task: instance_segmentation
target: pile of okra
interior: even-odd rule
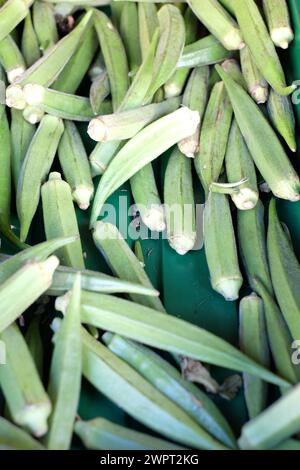
[[[165,449],[300,449],[300,365],[293,347],[300,341],[300,266],[293,248],[290,232],[277,216],[277,198],[297,202],[300,198],[300,182],[291,157],[296,150],[292,97],[297,86],[287,82],[280,58],[294,38],[286,0],[188,0],[184,3],[142,1],[76,0],[0,0],[1,119],[0,124],[0,229],[3,240],[0,257],[0,388],[1,392],[0,449],[62,450],[77,446],[88,449]],[[195,212],[195,187],[202,188],[204,201],[204,247],[212,289],[228,301],[239,301],[239,344],[234,346],[214,334],[167,312],[143,265],[139,251],[134,252],[116,227],[102,216],[108,198],[125,183],[130,185],[139,223],[153,233],[163,232],[178,258],[194,249],[198,235]],[[146,428],[144,433],[103,418],[105,410],[92,420],[84,421],[78,409],[83,379]],[[78,225],[78,212],[90,210],[89,236],[107,262],[113,275],[87,270]],[[237,435],[216,404],[232,397],[232,389],[240,388],[247,406],[248,420]],[[161,192],[152,163],[170,149]],[[211,374],[210,366],[232,370],[227,383],[219,384]],[[34,243],[34,227],[44,233],[44,240]],[[86,144],[95,140],[92,152],[88,154]],[[49,345],[41,333],[46,328]]]

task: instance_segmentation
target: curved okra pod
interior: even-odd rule
[[[192,175],[191,161],[184,156],[177,147],[175,148],[169,159],[165,174],[164,185],[164,203],[167,226],[168,241],[170,245],[178,254],[183,255],[194,248],[196,240],[196,231],[195,208]]]
[[[300,323],[300,294],[299,290],[300,274],[300,265],[293,249],[291,241],[288,238],[278,218],[276,210],[276,202],[274,198],[270,203],[269,210],[269,219],[267,243],[268,255],[272,281],[276,297],[286,322],[292,335],[295,340],[299,339]]]
[[[242,351],[257,362],[268,368],[270,364],[268,342],[264,314],[263,301],[254,293],[241,300],[239,307],[239,343]],[[266,407],[267,403],[267,384],[262,380],[245,373],[243,379],[244,383],[245,397],[249,418],[252,419],[259,415]]]
[[[215,64],[224,60],[232,56],[231,52],[224,48],[220,42],[212,35],[209,35],[185,47],[181,56],[177,64],[177,68],[187,67],[191,68],[196,67],[207,65]]]
[[[222,168],[226,150],[232,116],[232,108],[225,86],[222,82],[218,82],[214,86],[211,92],[204,116],[200,136],[199,151],[195,158],[195,168],[206,192],[207,193],[212,182],[218,181]]]
[[[256,363],[224,340],[207,331],[180,319],[138,304],[120,298],[102,294],[83,291],[82,295],[81,310],[82,322],[93,325],[104,330],[118,334],[159,349],[179,354],[223,367],[250,373],[267,381],[283,387],[290,387],[289,383]],[[55,305],[56,309],[64,312],[68,304],[68,295],[57,299]]]
[[[91,228],[94,225],[105,201],[115,190],[147,164],[156,158],[173,145],[184,138],[194,133],[199,123],[199,113],[184,107],[159,119],[142,130],[127,143],[118,153],[111,162],[107,170],[102,177],[98,186],[93,205],[90,223]]]
[[[127,59],[125,49],[122,41],[117,30],[113,25],[111,21],[102,11],[94,10],[94,23],[100,44],[109,79],[111,91],[113,106],[114,111],[118,109],[124,98],[129,86],[129,81],[128,72],[129,74]]]
[[[214,449],[225,449],[225,447],[206,432],[182,409],[154,387],[132,368],[100,343],[92,338],[86,331],[82,329],[83,353],[83,375],[92,385],[129,414],[148,427],[170,439],[195,448]],[[118,393],[122,388],[123,394]]]
[[[33,25],[38,39],[40,50],[44,53],[58,42],[58,35],[55,18],[54,7],[49,3],[38,0],[34,1],[32,10],[33,16]]]
[[[0,417],[0,450],[44,450],[44,447],[40,443],[30,436],[27,432],[16,426],[9,421],[2,417]]]
[[[88,128],[88,133],[91,138],[96,141],[101,141],[124,140],[129,139],[135,135],[144,127],[157,119],[178,109],[181,103],[181,97],[175,97],[163,101],[159,103],[155,103],[128,110],[128,111],[119,112],[109,115],[100,115],[90,121]]]
[[[240,58],[241,66],[244,78],[247,84],[248,91],[252,97],[258,104],[265,103],[268,97],[268,83],[263,76],[257,67],[252,55],[248,46],[245,46],[240,52]]]
[[[118,230],[113,224],[98,221],[95,226],[95,229],[93,233],[93,239],[97,247],[103,254],[112,271],[121,279],[138,284],[152,289],[153,287],[143,267]],[[152,308],[158,311],[165,312],[164,308],[159,298],[138,295],[134,292],[130,294],[130,298],[135,302]]]
[[[125,361],[162,393],[188,413],[195,421],[216,439],[225,445],[232,448],[236,448],[235,438],[227,422],[213,402],[206,394],[193,384],[182,378],[178,370],[150,349],[132,341],[110,333],[105,333],[103,339],[105,343],[111,351]]]
[[[231,301],[236,300],[239,295],[239,291],[242,284],[243,280],[239,267],[235,237],[230,210],[229,203],[226,195],[209,192],[204,212],[204,243],[206,258],[209,269],[211,282],[213,289],[220,293],[226,300]]]
[[[0,62],[6,73],[9,84],[10,83],[14,82],[18,77],[22,75],[26,68],[24,60],[20,50],[18,46],[10,34],[0,41]]]
[[[216,65],[217,70],[225,85],[233,108],[236,120],[246,142],[247,146],[258,169],[274,194],[279,197],[293,201],[298,201],[300,198],[300,182],[298,177],[272,128],[258,107],[243,88],[230,77],[220,66]]]
[[[110,86],[107,72],[103,71],[100,75],[93,80],[90,88],[89,97],[91,106],[94,114],[99,115],[103,101],[109,96],[110,92]]]
[[[27,150],[36,130],[34,125],[30,124],[23,118],[22,111],[12,108],[11,111],[11,124],[10,128],[11,138],[11,164],[14,183],[17,189],[18,180],[22,164],[24,160]]]
[[[263,0],[263,7],[268,27],[272,40],[276,46],[287,49],[290,42],[292,42],[294,38],[294,34],[291,26],[289,13],[287,4],[286,0]]]
[[[14,422],[26,428],[37,437],[43,436],[47,431],[47,420],[51,411],[51,403],[45,391],[27,346],[25,340],[16,324],[13,324],[0,334],[0,338],[4,342],[6,349],[6,364],[0,366],[0,384],[8,406],[9,411],[12,417]],[[24,290],[32,289],[32,283],[24,286]],[[16,292],[11,292],[12,296],[16,295]]]
[[[139,34],[138,13],[137,4],[133,2],[124,2],[121,13],[119,29],[121,37],[122,37],[127,55],[130,69],[130,75],[133,76],[140,65],[142,60],[140,44],[139,39]]]
[[[194,158],[195,154],[199,149],[199,136],[201,124],[206,105],[209,85],[209,66],[202,66],[194,69],[190,76],[185,89],[182,101],[183,105],[188,107],[194,111],[198,111],[200,116],[200,123],[195,133],[191,136],[184,139],[178,143],[179,150],[185,155],[190,158]]]
[[[69,121],[65,121],[65,129],[58,147],[58,154],[60,163],[66,180],[71,187],[73,200],[77,203],[80,208],[84,210],[88,208],[94,191],[90,168],[86,152],[78,130],[73,122]]]
[[[34,30],[31,17],[31,13],[29,11],[24,20],[24,25],[21,42],[21,50],[27,67],[29,67],[35,63],[41,56],[38,42],[35,30]]]
[[[79,436],[87,449],[102,450],[102,449],[113,450],[178,450],[183,448],[180,446],[148,434],[143,433],[118,425],[103,418],[94,418],[94,419],[87,421],[78,420],[75,424],[74,430],[77,436]]]
[[[217,0],[188,0],[188,4],[195,14],[206,27],[223,45],[227,50],[233,50],[242,49],[245,44],[244,44],[241,32],[236,22],[220,4]]]
[[[59,450],[68,450],[70,447],[75,419],[79,402],[82,368],[82,356],[81,333],[80,310],[81,286],[81,280],[79,272],[76,276],[73,288],[70,294],[70,299],[68,307],[59,329],[55,336],[54,350],[51,362],[49,379],[48,392],[53,406],[53,410],[50,417],[49,430],[45,440],[48,449]]]
[[[143,61],[146,57],[155,31],[159,28],[159,25],[156,7],[154,3],[148,3],[138,2],[138,11],[139,33],[139,39]]]
[[[29,146],[24,160],[22,166],[18,182],[17,195],[17,210],[21,225],[21,232],[20,237],[23,242],[26,239],[32,220],[37,208],[40,196],[40,188],[43,181],[46,177],[50,169],[57,150],[59,141],[63,132],[63,124],[61,119],[48,115],[46,115],[42,120]]]
[[[292,104],[289,97],[278,95],[275,91],[271,89],[267,103],[267,107],[271,122],[275,128],[283,138],[291,150],[294,152],[296,151],[295,120]]]
[[[7,0],[4,4],[0,9],[0,41],[5,38],[8,34],[12,32],[17,25],[25,18],[29,11],[30,7],[34,0]]]
[[[286,85],[284,73],[274,45],[270,37],[259,9],[254,0],[246,0],[242,2],[236,2],[235,7],[235,12],[242,34],[247,46],[248,46],[256,64],[263,76],[276,92],[282,95],[287,95],[293,92],[296,87],[295,85],[287,86]]]
[[[267,257],[266,239],[264,221],[264,207],[261,201],[259,199],[254,209],[243,211],[238,211],[238,229],[239,247],[243,263],[251,288],[254,289],[254,277],[260,280],[272,295],[273,291],[272,285]]]

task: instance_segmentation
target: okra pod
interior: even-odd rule
[[[87,449],[102,450],[174,450],[183,449],[180,446],[162,439],[118,425],[103,418],[97,418],[87,421],[78,420],[75,424],[74,431],[80,438]]]
[[[40,320],[38,316],[37,316],[31,320],[28,328],[26,332],[25,338],[28,349],[35,364],[37,370],[39,374],[40,378],[43,378],[43,362],[44,358],[43,343],[41,338],[40,329]]]
[[[154,3],[148,3],[138,2],[138,10],[139,32],[139,36],[142,58],[145,59],[149,50],[152,39],[155,32],[159,27],[159,25],[156,7]]]
[[[55,336],[55,341],[54,350],[51,363],[48,390],[49,396],[53,405],[53,411],[50,417],[49,427],[49,431],[46,437],[47,448],[51,450],[68,450],[70,446],[72,437],[74,424],[79,400],[81,381],[82,363],[81,325],[80,318],[81,280],[80,274],[77,274],[75,280],[73,288],[70,294],[70,300],[66,313],[58,331]]]
[[[109,164],[118,152],[122,145],[122,142],[118,141],[113,141],[101,142],[97,143],[95,147],[91,153],[89,159],[92,171],[92,176],[101,175],[105,172]]]
[[[239,267],[236,243],[228,199],[226,195],[210,192],[207,199],[204,211],[204,243],[206,259],[209,269],[211,282],[213,289],[220,293],[227,301],[232,301],[237,299],[239,295],[239,291],[242,284],[243,280]]]
[[[235,0],[220,0],[220,2],[224,7],[227,10],[233,15],[234,15],[234,4]]]
[[[257,66],[247,45],[240,52],[240,59],[243,75],[247,84],[248,91],[252,97],[258,104],[265,103],[268,97],[268,82],[264,78]]]
[[[267,106],[270,119],[273,124],[275,128],[283,138],[291,150],[294,152],[296,151],[295,121],[295,119],[292,105],[289,97],[278,95],[275,91],[271,89],[270,91],[269,98],[267,102]]]
[[[46,237],[48,240],[54,238],[64,236],[68,237],[72,236],[77,237],[75,241],[59,249],[57,253],[65,265],[76,268],[84,269],[84,262],[80,237],[76,216],[71,193],[71,188],[66,182],[61,179],[61,174],[54,172],[49,174],[49,179],[42,187],[41,193],[42,197],[43,213],[44,222]]]
[[[270,365],[268,344],[264,313],[263,301],[255,294],[251,294],[241,300],[239,308],[239,343],[242,351],[257,362],[268,368]],[[259,415],[266,407],[267,403],[267,384],[261,380],[248,374],[243,374],[245,397],[249,418],[252,419]]]
[[[38,39],[40,50],[44,53],[58,42],[58,35],[54,13],[53,5],[49,3],[38,0],[33,2],[33,10],[32,8],[33,17],[33,21],[34,29],[36,33]]]
[[[97,189],[93,205],[90,223],[91,227],[95,223],[103,205],[107,198],[122,184],[134,175],[138,171],[180,140],[194,133],[199,123],[199,113],[184,107],[159,119],[142,130],[127,143],[118,153],[112,161],[101,179]]]
[[[254,289],[254,278],[258,278],[268,290],[271,295],[273,291],[267,256],[266,238],[264,220],[264,207],[261,201],[259,199],[254,209],[246,211],[238,211],[238,229],[239,247],[246,274],[251,288]]]
[[[207,331],[180,319],[138,304],[119,298],[107,295],[82,291],[81,314],[82,322],[93,325],[104,330],[110,331],[156,348],[193,358],[201,361],[223,367],[250,373],[270,382],[283,387],[289,387],[289,383],[256,363],[224,340]],[[56,309],[64,312],[68,303],[68,295],[57,299],[55,305]]]
[[[244,44],[241,32],[237,23],[220,4],[217,0],[188,0],[188,4],[195,14],[206,27],[223,45],[227,50],[236,50],[244,48]]]
[[[276,0],[276,2],[273,0],[263,0],[263,6],[264,12],[268,27],[272,40],[276,46],[286,49],[288,48],[290,42],[292,42],[294,38],[294,34],[291,26],[289,13],[287,4],[286,0]]]
[[[65,129],[58,147],[58,154],[60,163],[66,180],[71,187],[73,200],[76,202],[81,209],[86,210],[89,206],[94,190],[88,158],[80,135],[74,123],[70,121],[65,121]]]
[[[181,99],[178,97],[168,99],[160,103],[155,103],[125,111],[116,113],[109,115],[101,115],[91,120],[88,127],[88,133],[91,138],[96,141],[101,141],[124,140],[129,139],[135,135],[144,127],[157,119],[178,109],[181,103]]]
[[[51,411],[51,403],[45,391],[27,346],[25,340],[16,324],[13,324],[0,334],[1,339],[4,343],[6,348],[6,364],[0,366],[0,384],[8,406],[9,411],[12,417],[14,422],[26,428],[37,437],[43,436],[47,431],[47,420]],[[32,289],[34,282],[39,283],[37,278],[29,284],[23,286],[23,291],[20,295],[24,295],[26,290]],[[54,260],[49,258],[48,262],[54,263]],[[17,297],[13,297],[14,303]],[[12,294],[16,296],[16,291]]]
[[[89,95],[90,103],[94,114],[98,115],[100,113],[102,102],[103,104],[104,99],[108,97],[110,93],[110,86],[108,76],[106,71],[103,71],[99,76],[94,79],[91,85]]]
[[[178,254],[183,255],[194,248],[196,240],[196,230],[195,207],[192,176],[191,160],[185,157],[178,148],[175,148],[169,159],[165,174],[164,185],[164,203],[166,215],[168,240],[169,244]]]
[[[228,424],[218,409],[206,394],[193,384],[183,379],[177,369],[171,365],[157,354],[151,350],[143,346],[121,337],[110,333],[105,333],[103,339],[111,351],[130,365],[157,389],[184,410],[203,428],[216,439],[226,446],[233,448],[236,447],[234,436]]]
[[[289,439],[285,441],[273,448],[275,450],[287,451],[288,450],[300,450],[300,441],[297,439]]]
[[[22,75],[26,68],[24,60],[20,50],[18,46],[10,34],[0,41],[0,62],[5,71],[7,75],[8,82],[12,83]]]
[[[45,114],[43,110],[40,108],[36,106],[27,105],[24,109],[22,115],[25,120],[29,123],[31,124],[35,124],[40,123]]]
[[[200,136],[199,152],[195,157],[195,168],[206,192],[207,193],[212,182],[217,182],[219,178],[223,164],[229,134],[232,115],[232,109],[225,86],[222,82],[218,82],[214,86],[211,92],[206,110],[204,116]]]
[[[225,85],[231,102],[238,125],[242,133],[248,148],[257,167],[263,177],[268,184],[274,194],[279,197],[293,201],[298,201],[300,198],[300,182],[298,177],[272,128],[258,107],[243,88],[232,79],[220,66],[216,65],[217,70]]]
[[[119,26],[120,34],[123,40],[128,59],[130,70],[130,75],[133,76],[140,65],[142,60],[140,44],[139,39],[139,34],[138,13],[137,4],[133,2],[124,2],[121,13]]]
[[[238,443],[242,449],[268,449],[277,445],[300,430],[299,402],[300,394],[300,385],[298,384],[285,395],[278,400],[273,404],[259,416],[255,419],[245,424],[242,429],[242,433]]]
[[[114,225],[100,221],[95,224],[95,229],[93,233],[93,239],[98,249],[101,251],[114,274],[123,280],[141,285],[147,288],[154,289],[144,269],[118,230]],[[158,311],[165,312],[164,308],[159,298],[157,297],[141,296],[133,292],[129,295],[133,301],[146,306],[153,308]]]
[[[195,133],[191,136],[184,139],[178,143],[179,150],[185,155],[190,158],[194,158],[195,154],[199,151],[199,135],[202,121],[207,101],[209,82],[209,66],[203,66],[194,69],[190,76],[183,95],[182,104],[194,111],[198,111],[200,116],[200,123]]]
[[[0,9],[0,41],[5,38],[8,34],[12,32],[19,23],[25,18],[29,11],[29,9],[33,2],[33,0],[7,0],[4,4]]]
[[[276,210],[276,202],[274,198],[270,203],[269,210],[269,219],[267,243],[268,257],[270,267],[272,282],[277,300],[290,331],[295,340],[299,339],[300,325],[300,295],[299,291],[300,271],[300,265],[293,249],[291,241],[288,238],[279,220]]]
[[[27,150],[36,130],[35,126],[26,121],[23,116],[22,111],[12,108],[11,111],[11,125],[10,129],[11,135],[11,158],[12,172],[15,188],[17,188],[18,180],[22,164],[24,160]]]
[[[0,450],[44,450],[44,447],[37,441],[33,438],[25,431],[16,426],[4,418],[0,416]]]
[[[24,59],[27,66],[28,67],[32,66],[41,56],[38,42],[35,30],[34,31],[30,10],[24,19],[24,25],[21,42],[21,48]]]
[[[235,7],[235,13],[244,39],[246,44],[249,48],[255,62],[263,76],[276,92],[282,95],[287,95],[293,92],[297,86],[294,85],[286,86],[285,76],[278,56],[274,45],[270,37],[266,26],[262,17],[259,9],[254,0],[246,0],[242,2],[236,2]]]
[[[52,164],[58,145],[60,139],[63,132],[63,124],[61,119],[48,115],[46,115],[42,120],[29,146],[24,160],[22,166],[18,182],[17,195],[17,208],[21,226],[21,230],[20,237],[23,242],[26,239],[32,220],[37,208],[40,196],[40,188],[43,181],[46,177]]]
[[[187,67],[191,68],[195,67],[199,67],[204,65],[208,65],[215,64],[224,60],[232,56],[231,52],[224,48],[220,42],[212,35],[209,35],[185,47],[181,56],[177,64],[177,68]]]
[[[122,41],[117,30],[113,25],[111,21],[102,11],[94,10],[94,22],[101,48],[109,79],[111,91],[113,106],[114,111],[118,109],[126,94],[129,85],[129,81],[128,72],[129,74],[127,59],[125,49]]]
[[[240,67],[239,64],[236,59],[230,58],[232,59],[226,59],[221,65],[224,70],[230,75],[230,77],[238,83],[245,89],[247,89],[246,83]]]

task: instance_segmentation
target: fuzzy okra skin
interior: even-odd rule
[[[137,3],[131,2],[124,2],[121,13],[119,31],[124,43],[125,48],[127,55],[130,68],[130,75],[133,75],[139,67],[142,60],[139,38],[138,11]]]
[[[226,450],[227,449],[204,430],[183,410],[154,387],[132,368],[83,330],[82,334],[83,348],[83,375],[92,385],[129,414],[153,430],[184,445],[200,449]],[[120,388],[123,392],[120,396]]]
[[[296,149],[295,120],[292,104],[289,97],[278,95],[275,91],[271,89],[267,103],[268,114],[269,114],[272,123],[275,128],[283,138],[291,150],[295,153]]]
[[[104,256],[113,272],[121,279],[138,284],[153,289],[151,282],[140,262],[121,235],[116,226],[109,223],[98,221],[93,232],[93,239],[96,246]],[[134,292],[130,294],[130,298],[135,302],[152,308],[158,311],[164,312],[165,310],[159,298],[138,295]]]
[[[58,154],[60,163],[65,177],[71,188],[73,200],[76,202],[81,209],[86,210],[89,206],[94,190],[88,158],[80,135],[75,124],[71,121],[65,121],[65,129],[58,147]]]
[[[100,450],[156,450],[179,450],[183,448],[178,445],[150,435],[143,433],[118,425],[103,418],[94,418],[94,419],[87,421],[78,420],[75,424],[74,430],[77,436],[79,436],[87,449]]]
[[[217,0],[188,0],[188,5],[206,27],[224,46],[227,50],[236,50],[244,48],[244,44],[240,29],[236,22],[220,4]]]
[[[181,56],[177,64],[177,68],[190,67],[188,68],[199,67],[201,66],[215,64],[224,60],[231,57],[231,52],[224,48],[220,42],[211,34],[185,47]]]
[[[289,382],[281,378],[259,365],[222,339],[198,327],[187,322],[145,306],[112,296],[82,291],[81,314],[82,322],[129,338],[156,348],[196,359],[223,367],[250,373],[263,379],[286,388],[290,386]],[[68,295],[57,299],[55,305],[56,309],[64,312],[68,304]]]
[[[232,301],[237,299],[239,295],[239,291],[242,284],[243,280],[239,267],[236,243],[228,199],[226,195],[210,192],[207,199],[204,211],[204,242],[205,252],[210,274],[210,278],[213,289],[220,293],[227,301]]]
[[[194,248],[196,240],[196,229],[195,206],[193,187],[191,160],[185,157],[178,148],[175,148],[169,159],[165,174],[164,185],[164,204],[166,216],[167,226],[168,241],[170,245],[178,254],[183,255]]]
[[[0,9],[0,41],[5,38],[8,34],[12,32],[17,25],[25,18],[29,11],[30,7],[34,0],[7,0],[4,4]]]
[[[6,73],[9,83],[14,82],[25,70],[25,64],[24,59],[20,50],[18,46],[10,34],[0,41],[0,62]]]
[[[249,48],[255,62],[263,76],[276,92],[282,95],[287,95],[293,92],[296,87],[295,85],[287,86],[286,85],[284,73],[274,45],[269,35],[269,33],[257,5],[254,0],[245,0],[242,2],[235,2],[235,13],[244,39],[246,44]]]
[[[46,450],[40,443],[30,436],[27,432],[16,426],[9,421],[2,417],[0,417],[0,450]]]
[[[268,83],[263,76],[257,67],[248,46],[245,46],[240,52],[240,59],[243,75],[247,84],[248,91],[252,97],[258,104],[265,103],[268,97]]]
[[[26,428],[37,437],[43,436],[47,431],[47,420],[51,411],[51,403],[45,391],[27,346],[25,340],[16,324],[12,324],[6,330],[1,333],[0,338],[4,342],[6,349],[6,364],[0,366],[0,384],[8,406],[9,411],[12,417],[14,422]],[[27,284],[26,289],[29,288]]]
[[[159,119],[142,130],[127,143],[125,145],[114,158],[105,172],[101,179],[97,189],[93,204],[90,224],[91,228],[95,223],[103,205],[108,197],[120,186],[142,168],[156,158],[173,145],[184,138],[194,133],[199,123],[199,113],[184,107]]]
[[[21,230],[20,237],[23,242],[26,239],[32,220],[37,208],[40,196],[40,188],[43,181],[46,177],[49,171],[56,153],[59,141],[63,132],[63,123],[61,119],[48,115],[46,115],[42,120],[27,150],[25,158],[22,164],[21,170],[18,182],[17,195],[17,209],[21,225]]]
[[[218,81],[214,86],[211,92],[204,116],[200,136],[199,152],[195,157],[195,168],[207,195],[211,183],[218,181],[223,164],[232,116],[232,108],[224,83]]]
[[[268,368],[270,365],[269,351],[266,328],[264,316],[264,312],[263,301],[254,293],[241,300],[239,307],[239,343],[242,351],[257,362]],[[267,403],[267,385],[264,381],[245,373],[243,377],[244,383],[245,397],[250,420],[259,415],[266,407]]]
[[[268,27],[272,40],[276,46],[286,49],[288,48],[290,42],[292,42],[294,38],[294,34],[291,26],[289,13],[288,6],[286,0],[263,0],[263,7]]]
[[[75,211],[72,199],[71,190],[69,184],[62,180],[60,173],[54,172],[49,174],[49,179],[42,187],[41,193],[42,199],[44,224],[46,236],[48,240],[53,238],[65,236],[69,237],[72,236],[76,237],[75,241],[59,249],[57,253],[65,265],[76,268],[84,269],[84,262],[80,237]]]
[[[36,33],[33,27],[30,11],[26,16],[24,21],[24,25],[21,42],[21,50],[27,67],[29,67],[35,63],[39,59],[41,55],[37,38]]]
[[[216,65],[217,70],[225,85],[233,108],[236,120],[246,142],[247,146],[258,169],[275,196],[297,202],[300,198],[300,183],[299,178],[288,158],[279,140],[274,131],[258,107],[244,89],[229,76],[220,66]]]
[[[286,439],[300,431],[300,417],[299,410],[300,388],[300,384],[298,384],[256,418],[243,426],[241,436],[239,440],[239,444],[242,449],[268,449],[276,446]]]
[[[178,370],[150,349],[132,341],[110,333],[104,333],[103,340],[109,349],[125,361],[161,392],[177,404],[184,410],[201,426],[216,439],[225,445],[231,448],[236,448],[235,439],[230,427],[218,409],[206,394],[193,384],[183,379]]]
[[[274,198],[270,203],[269,210],[269,220],[267,241],[268,257],[270,267],[272,282],[277,300],[290,331],[295,340],[299,339],[300,325],[300,294],[299,290],[300,276],[300,265],[293,249],[292,244],[284,230],[279,220],[276,210],[276,202]]]
[[[32,10],[33,14],[33,21],[34,29],[36,33],[41,51],[44,53],[58,42],[58,34],[56,25],[54,7],[49,3],[38,0],[34,2]]]

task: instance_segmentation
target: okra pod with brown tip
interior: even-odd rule
[[[245,46],[240,52],[240,58],[241,66],[244,78],[247,84],[248,91],[255,101],[259,104],[266,102],[268,97],[268,84],[261,73],[257,67],[252,55],[248,46]]]

